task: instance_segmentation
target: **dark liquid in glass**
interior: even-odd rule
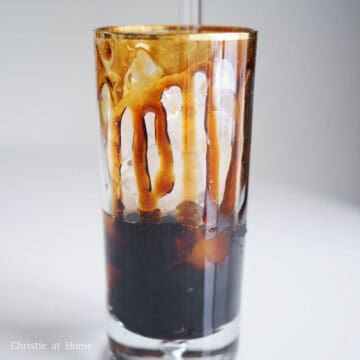
[[[180,223],[174,215],[156,219],[147,216],[146,221],[139,219],[138,214],[130,214],[121,219],[104,214],[105,228],[108,283],[108,303],[111,314],[125,326],[128,330],[147,337],[166,339],[189,339],[212,334],[221,326],[233,320],[238,314],[245,228],[241,226],[225,226],[220,224],[212,228],[207,228],[203,225],[186,224]]]

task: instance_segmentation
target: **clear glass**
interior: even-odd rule
[[[202,0],[178,0],[178,24],[190,26],[193,25],[200,25],[202,22]]]
[[[100,28],[95,31],[96,62],[102,150],[104,211],[108,291],[108,331],[111,349],[116,358],[174,358],[235,359],[239,328],[240,293],[245,233],[253,91],[256,45],[256,31],[245,28],[194,26],[129,26]]]

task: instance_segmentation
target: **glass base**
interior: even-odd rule
[[[157,359],[188,359],[229,360],[235,360],[237,351],[239,330],[239,317],[219,328],[216,333],[201,338],[171,341],[145,337],[134,333],[126,329],[122,323],[109,314],[108,325],[108,332],[111,350],[115,359],[119,359],[123,360],[128,359]]]

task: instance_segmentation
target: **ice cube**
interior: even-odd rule
[[[124,160],[130,157],[132,161],[132,147],[134,131],[133,128],[133,123],[131,111],[127,108],[123,114],[121,121],[121,146],[123,165],[127,162]]]
[[[136,49],[136,54],[134,58],[125,75],[124,90],[124,94],[138,87],[149,87],[155,84],[157,80],[159,80],[163,74],[162,68],[155,63],[145,49],[141,47]]]
[[[108,126],[110,122],[112,110],[111,99],[111,93],[108,85],[104,84],[101,89],[100,91],[99,102],[100,118],[101,134],[103,138],[103,142],[107,142],[107,136]]]
[[[208,87],[206,75],[202,72],[196,72],[194,78],[195,101],[196,106],[203,105],[205,104]]]
[[[224,59],[217,62],[215,68],[215,75],[214,83],[215,89],[215,103],[218,111],[217,115],[223,126],[219,129],[222,132],[218,135],[222,136],[224,132],[227,133],[231,133],[233,129],[234,98],[236,90],[236,78],[234,70],[232,65],[229,60]]]
[[[208,91],[208,82],[205,74],[201,72],[197,72],[194,77],[195,108],[196,116],[196,135],[197,151],[198,173],[197,179],[198,183],[198,190],[199,192],[197,201],[203,206],[204,200],[204,192],[206,185],[206,152],[207,148],[205,128],[205,113],[206,99]]]
[[[147,135],[148,144],[147,155],[148,168],[149,174],[151,181],[152,186],[154,186],[156,177],[160,166],[159,159],[158,150],[156,145],[155,134],[155,114],[152,112],[148,112],[145,116],[145,123]]]
[[[163,197],[159,201],[159,207],[162,211],[164,213],[174,212],[176,207],[179,202],[182,190],[181,185],[182,174],[183,168],[181,148],[182,140],[182,120],[181,116],[182,98],[181,89],[177,86],[173,86],[163,92],[161,100],[166,112],[167,120],[167,127],[168,135],[170,140],[173,157],[175,174],[175,179],[174,186],[171,192]]]
[[[147,112],[144,117],[146,129],[148,146],[154,144],[155,144],[155,113],[153,112]]]
[[[161,100],[166,110],[168,121],[174,120],[178,118],[179,118],[180,121],[180,114],[182,103],[182,96],[181,89],[177,86],[173,86],[163,92]]]
[[[183,149],[182,144],[183,130],[182,107],[182,92],[180,88],[176,86],[172,86],[163,93],[162,102],[166,110],[168,123],[168,132],[173,153],[175,171],[176,175],[174,187],[171,193],[163,197],[159,202],[160,208],[166,211],[174,211],[176,204],[180,203],[183,192]],[[194,77],[194,88],[195,118],[188,121],[195,121],[197,165],[196,168],[197,173],[196,178],[197,183],[196,186],[199,192],[197,202],[203,205],[203,193],[205,188],[206,178],[206,138],[204,124],[205,106],[207,91],[207,80],[205,74],[201,72],[197,72]]]
[[[214,80],[215,84],[215,102],[217,110],[216,112],[217,120],[220,152],[219,185],[219,200],[222,200],[224,192],[226,179],[226,175],[228,172],[231,160],[231,156],[234,133],[234,110],[236,86],[236,78],[234,69],[230,61],[224,59],[217,62],[215,69]]]
[[[133,127],[131,111],[128,109],[126,109],[122,117],[121,122],[121,143],[122,161],[121,172],[123,192],[123,203],[126,211],[135,211],[137,208],[137,199],[138,195],[135,175],[133,163],[133,155],[132,150],[133,136],[134,132]]]
[[[112,203],[112,190],[110,173],[108,165],[108,158],[106,150],[106,144],[101,144],[101,152],[100,156],[101,156],[100,162],[101,170],[101,183],[103,191],[102,190],[103,209],[106,213],[111,214],[113,214]]]
[[[107,153],[108,143],[108,130],[111,119],[112,113],[111,95],[110,90],[107,84],[104,84],[101,89],[99,99],[100,120],[101,136],[101,157],[100,161],[101,171],[101,182],[103,190],[103,210],[108,213],[112,215],[112,192],[111,179],[109,167],[108,152]]]
[[[231,63],[231,62],[225,59],[224,59],[217,61],[217,62],[215,66],[215,78],[214,80],[215,84],[215,88],[220,90],[221,91],[229,91],[229,92],[234,94],[236,90],[236,79],[235,72]]]

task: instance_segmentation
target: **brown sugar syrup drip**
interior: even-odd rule
[[[244,150],[244,122],[245,96],[245,91],[250,75],[250,70],[246,68],[246,52],[239,45],[238,52],[237,72],[238,76],[236,87],[234,110],[234,132],[232,149],[231,154],[231,159],[229,169],[226,177],[224,194],[222,202],[220,206],[220,213],[223,218],[228,221],[231,221],[236,207],[236,202],[239,196],[241,184],[240,174],[244,175],[244,171],[241,173],[242,161],[242,157]]]
[[[118,97],[113,87],[118,85],[118,79],[114,82],[102,76],[102,86],[107,83],[111,90],[112,108],[109,136],[111,159],[110,170],[113,190],[112,197],[114,214],[121,213],[124,208],[121,181],[121,167],[122,163],[121,144],[121,120],[126,109],[130,110],[134,129],[133,144],[133,159],[135,175],[138,191],[138,209],[142,212],[151,212],[156,210],[158,200],[172,191],[175,182],[174,163],[170,140],[167,130],[167,113],[161,102],[162,93],[173,86],[178,86],[182,93],[182,124],[183,178],[183,190],[182,197],[185,202],[196,202],[197,193],[196,184],[198,167],[196,149],[196,123],[194,81],[195,72],[204,72],[208,80],[208,88],[206,100],[204,126],[207,139],[206,164],[206,186],[203,218],[205,223],[210,219],[214,219],[218,211],[228,220],[232,217],[235,207],[236,199],[240,181],[241,161],[240,161],[243,145],[243,136],[244,92],[249,76],[249,71],[244,74],[246,63],[239,57],[237,73],[241,75],[237,82],[234,112],[235,134],[231,152],[231,158],[225,184],[225,189],[222,201],[219,205],[219,144],[215,101],[213,59],[195,64],[180,73],[163,76],[154,86],[144,87],[140,89],[132,89],[117,101]],[[147,136],[144,116],[149,112],[153,112],[155,116],[155,140],[158,152],[160,165],[153,184],[149,174],[147,156]],[[238,56],[246,52],[238,46]]]

